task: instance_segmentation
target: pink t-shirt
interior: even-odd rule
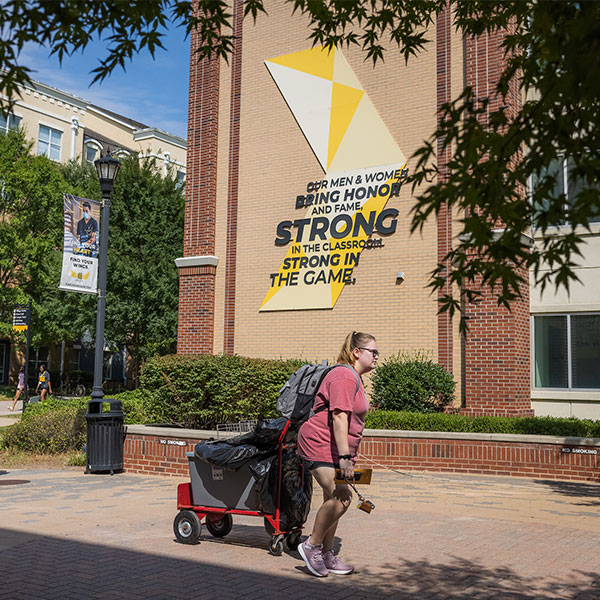
[[[369,407],[367,397],[361,381],[357,392],[357,374],[347,367],[338,367],[327,373],[320,386],[315,397],[314,410],[315,414],[301,426],[298,436],[298,452],[300,456],[309,460],[332,463],[338,463],[338,452],[333,433],[330,414],[335,408],[349,413],[349,426],[348,441],[350,454],[355,455],[361,440],[365,422],[365,416]],[[316,412],[325,405],[328,409]]]

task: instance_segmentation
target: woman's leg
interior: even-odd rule
[[[17,390],[15,396],[13,400],[13,404],[12,405],[11,410],[14,411],[16,404],[20,395],[22,391],[22,388],[17,388]]]
[[[42,403],[43,402],[47,393],[47,389],[45,388],[44,387],[41,391],[41,395],[40,399]]]
[[[339,519],[346,511],[350,504],[352,496],[351,492],[346,484],[335,484],[335,469],[331,467],[319,467],[311,471],[317,482],[323,490],[324,501],[316,515],[312,533],[309,539],[310,545],[316,545],[323,544],[323,554],[332,549],[334,537]]]

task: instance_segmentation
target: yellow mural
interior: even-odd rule
[[[308,182],[306,190],[298,190],[296,208],[305,208],[303,217],[280,223],[277,230],[276,246],[290,245],[278,271],[270,274],[270,288],[263,301],[260,311],[320,308],[332,308],[345,286],[354,282],[353,272],[363,249],[373,242],[372,235],[395,232],[394,211],[384,211],[390,196],[397,194],[405,171],[406,159],[390,133],[340,50],[317,47],[264,61],[264,62],[326,175],[316,184]]]

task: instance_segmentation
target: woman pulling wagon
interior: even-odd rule
[[[365,423],[365,416],[369,406],[361,378],[366,373],[374,369],[379,355],[375,338],[369,334],[353,331],[347,336],[338,358],[337,363],[350,367],[332,369],[324,378],[317,392],[313,409],[314,415],[301,426],[298,436],[298,453],[304,460],[305,464],[323,490],[324,501],[317,513],[310,537],[297,548],[311,573],[319,577],[326,577],[329,573],[340,574],[351,574],[355,567],[343,562],[333,553],[333,542],[339,520],[349,507],[352,496],[348,484],[335,484],[335,469],[340,468],[342,477],[353,479],[354,466]]]

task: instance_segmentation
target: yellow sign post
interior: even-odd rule
[[[28,305],[22,305],[14,308],[13,313],[13,322],[12,329],[18,331],[24,331],[28,329],[29,321],[29,310]]]

